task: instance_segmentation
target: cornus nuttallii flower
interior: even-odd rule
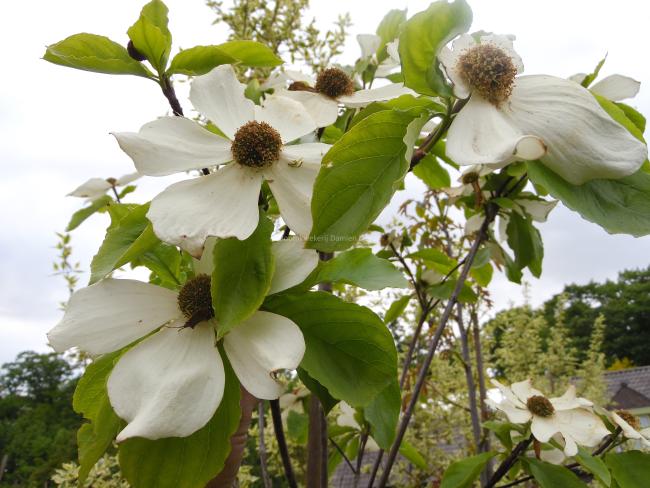
[[[187,436],[201,428],[211,419],[222,399],[225,382],[224,366],[216,342],[215,332],[219,325],[214,318],[209,275],[212,269],[211,253],[205,253],[204,258],[196,264],[197,276],[187,281],[178,293],[152,284],[126,279],[106,279],[74,293],[69,302],[63,320],[48,333],[49,343],[59,352],[75,347],[94,356],[119,350],[143,338],[121,356],[110,375],[107,385],[109,399],[114,411],[128,424],[117,436],[118,442],[133,437],[157,438]],[[265,399],[277,399],[285,389],[276,379],[277,372],[298,367],[305,350],[304,338],[299,328],[290,320],[280,315],[258,310],[249,318],[225,334],[223,348],[241,384],[254,396]],[[301,241],[285,240],[273,243],[276,266],[270,293],[274,293],[292,287],[303,281],[318,264],[316,252],[303,249]]]
[[[496,35],[482,36],[478,42],[471,35],[463,35],[453,42],[453,50],[443,46],[439,58],[454,86],[454,93],[459,99],[469,99],[453,121],[448,132],[446,150],[449,157],[461,165],[485,164],[500,168],[516,160],[538,160],[570,183],[579,184],[598,178],[620,178],[637,172],[647,157],[647,147],[611,118],[600,106],[590,92],[573,81],[546,75],[518,76],[523,70],[523,63],[513,48],[512,37]]]
[[[85,198],[89,201],[94,201],[100,198],[107,193],[110,189],[125,186],[141,177],[141,176],[138,172],[124,175],[117,179],[113,178],[101,179],[103,178],[92,178],[88,180],[67,195],[81,198]]]
[[[354,90],[354,82],[346,72],[338,68],[327,68],[319,73],[315,80],[306,81],[304,75],[289,85],[288,89],[284,90],[277,85],[275,87],[278,94],[284,97],[288,97],[301,103],[316,122],[319,127],[325,127],[335,122],[339,113],[339,105],[351,108],[362,108],[373,102],[390,100],[405,94],[412,94],[413,92],[401,83],[393,83],[380,87],[369,89]],[[287,71],[287,77],[292,78],[292,74]]]
[[[593,405],[590,401],[576,396],[574,387],[570,386],[562,397],[548,398],[532,387],[530,380],[514,383],[509,388],[495,380],[491,381],[499,390],[503,397],[500,402],[489,401],[492,407],[505,413],[510,422],[518,424],[530,423],[531,432],[536,439],[541,442],[547,442],[558,433],[564,441],[564,453],[568,456],[573,456],[578,453],[577,445],[592,447],[599,443],[609,432],[599,417],[592,412],[589,407]]]
[[[620,428],[624,437],[640,441],[645,447],[650,447],[650,429],[640,430],[640,421],[636,416],[625,410],[610,411],[610,417],[615,424]]]
[[[181,117],[164,117],[144,125],[138,133],[114,133],[120,146],[133,160],[140,173],[151,176],[160,176],[220,165],[224,166],[208,175],[175,183],[153,199],[147,216],[152,222],[154,231],[161,240],[181,247],[194,256],[200,256],[207,236],[248,238],[258,225],[258,198],[263,180],[267,181],[280,209],[281,216],[292,230],[306,238],[312,227],[310,207],[313,184],[320,167],[321,159],[330,146],[323,143],[287,144],[314,131],[317,126],[301,104],[288,98],[275,96],[267,97],[262,106],[257,106],[244,95],[245,86],[238,81],[231,65],[222,65],[205,75],[197,77],[192,82],[190,98],[195,108],[218,127],[225,137],[210,132],[193,120]]]

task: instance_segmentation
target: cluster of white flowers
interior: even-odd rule
[[[248,238],[259,225],[258,199],[265,180],[288,227],[304,240],[313,226],[310,208],[313,185],[329,145],[318,142],[314,132],[335,122],[342,107],[355,108],[413,93],[401,83],[390,83],[376,88],[358,89],[353,79],[341,68],[326,68],[316,79],[288,70],[274,74],[261,87],[269,91],[259,106],[245,96],[245,88],[230,65],[223,65],[191,81],[190,101],[202,116],[201,123],[184,117],[163,117],[146,124],[137,132],[114,133],[121,149],[132,158],[138,173],[115,180],[92,179],[71,193],[91,200],[142,175],[161,176],[198,170],[199,175],[171,185],[152,200],[147,216],[161,241],[178,246],[196,258],[196,277],[189,280],[178,293],[151,284],[128,280],[105,279],[74,294],[60,323],[48,334],[51,345],[59,352],[75,346],[95,356],[117,351],[136,343],[122,354],[108,380],[108,395],[115,412],[128,423],[118,436],[118,442],[137,435],[151,439],[190,435],[208,422],[221,401],[226,376],[216,340],[210,281],[212,270],[211,238]],[[447,139],[447,155],[461,165],[475,165],[479,176],[517,160],[539,160],[571,183],[579,184],[594,178],[618,178],[635,172],[647,157],[647,148],[607,115],[587,89],[572,81],[546,76],[517,76],[524,68],[510,37],[491,35],[478,39],[465,34],[438,55],[459,99],[468,100],[452,122]],[[226,334],[222,346],[242,385],[258,398],[278,398],[283,391],[275,376],[279,370],[297,368],[304,354],[305,343],[300,329],[290,319],[260,310]],[[546,399],[525,381],[508,388],[498,385],[506,399],[497,405],[514,423],[532,421],[532,433],[543,443],[559,432],[563,438],[567,455],[574,455],[577,445],[592,445],[608,433],[585,399],[576,398],[572,389],[558,399]],[[301,240],[273,242],[276,267],[270,294],[299,284],[317,266],[317,253],[305,249]],[[377,74],[384,77],[399,65],[398,41],[387,44],[388,59],[378,64],[376,55],[381,39],[373,35],[358,37],[364,60],[377,64]],[[556,203],[523,198],[516,202],[521,211],[543,220]],[[449,193],[456,197],[476,190],[471,182]]]
[[[650,447],[650,429],[639,431],[638,420],[632,415],[625,411],[609,412],[596,406],[589,400],[576,396],[575,386],[571,385],[561,397],[548,398],[541,392],[533,387],[530,380],[513,383],[508,387],[493,379],[492,384],[498,389],[502,398],[498,402],[488,398],[488,403],[491,407],[504,413],[510,422],[528,426],[535,439],[543,444],[554,441],[563,448],[563,454],[569,457],[578,454],[578,446],[594,447],[601,443],[610,433],[602,419],[601,415],[620,428],[625,438],[640,440],[646,447]],[[545,460],[560,463],[565,457],[551,449],[545,452]]]

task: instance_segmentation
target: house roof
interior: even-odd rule
[[[650,407],[650,366],[645,366],[641,367],[633,368],[615,371],[608,371],[603,375],[607,384],[607,392],[613,406],[626,409],[632,409]]]

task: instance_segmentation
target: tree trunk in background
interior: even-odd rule
[[[225,463],[224,468],[221,473],[207,484],[205,488],[232,488],[237,478],[238,473],[242,460],[247,439],[247,435],[251,420],[253,411],[259,401],[241,386],[241,398],[240,402],[241,412],[241,417],[239,426],[237,430],[230,439],[231,447],[231,451]]]

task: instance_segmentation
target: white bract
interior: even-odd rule
[[[244,96],[245,85],[239,82],[231,66],[223,65],[192,81],[190,99],[197,110],[218,127],[223,137],[207,130],[195,121],[181,117],[164,117],[144,125],[138,133],[115,133],[120,146],[133,160],[140,173],[151,176],[161,176],[220,165],[224,166],[208,175],[173,184],[153,199],[147,215],[157,236],[163,241],[180,246],[196,257],[201,255],[205,240],[210,236],[247,239],[257,227],[259,217],[258,200],[263,180],[267,181],[279,207],[282,218],[293,231],[306,238],[312,227],[310,204],[314,182],[320,168],[321,159],[330,146],[323,143],[287,144],[317,129],[316,124],[299,103],[285,97],[269,96],[260,107]]]
[[[340,411],[341,413],[337,416],[336,423],[342,427],[348,427],[358,431],[362,430],[355,417],[356,411],[352,406],[342,400],[339,404]],[[369,451],[379,451],[380,449],[375,440],[369,436],[366,442],[366,449]]]
[[[650,447],[650,429],[640,429],[639,421],[635,416],[628,412],[624,411],[614,411],[610,413],[610,417],[615,424],[621,429],[623,436],[629,439],[637,440],[642,443],[646,447]]]
[[[614,74],[606,77],[592,85],[589,86],[589,90],[612,101],[619,101],[634,97],[638,94],[640,87],[640,82],[630,77],[618,74]],[[570,77],[569,79],[579,84],[583,82],[587,75],[584,73],[579,73]]]
[[[361,60],[368,62],[377,66],[375,72],[375,77],[385,77],[391,73],[394,69],[400,66],[400,59],[398,50],[399,40],[396,39],[386,44],[386,49],[387,57],[382,61],[378,63],[377,54],[382,41],[381,37],[375,34],[358,34],[357,38],[361,51]]]
[[[143,339],[121,355],[109,377],[107,385],[109,400],[117,415],[126,421],[127,425],[117,436],[118,442],[135,436],[153,439],[168,437],[186,437],[204,426],[213,416],[222,399],[225,382],[224,366],[216,343],[215,327],[219,327],[213,317],[209,275],[200,274],[189,280],[178,293],[152,284],[131,280],[106,279],[74,293],[69,302],[63,320],[48,333],[50,345],[59,352],[75,347],[94,356],[117,351],[138,340]],[[249,318],[228,332],[223,339],[223,348],[241,384],[255,397],[265,399],[277,399],[285,389],[275,378],[279,371],[297,368],[305,351],[304,338],[299,328],[291,320],[279,315],[259,310]],[[277,270],[289,270],[274,274],[272,289],[279,292],[303,281],[317,265],[318,257],[314,251],[305,250],[300,241],[286,240],[272,243]],[[196,266],[197,272],[211,272],[212,263],[207,254]]]
[[[482,36],[478,42],[471,35],[463,35],[453,42],[453,49],[443,47],[438,57],[453,84],[454,94],[461,99],[468,99],[466,104],[455,117],[448,132],[446,150],[449,157],[461,165],[487,164],[496,167],[502,167],[516,160],[538,160],[570,183],[577,185],[596,178],[620,178],[637,172],[647,157],[647,147],[611,118],[600,106],[590,92],[573,81],[546,75],[518,76],[523,70],[523,63],[513,48],[512,37],[496,35]]]
[[[509,421],[516,424],[524,424],[531,422],[530,426],[533,436],[540,442],[546,443],[557,434],[561,435],[564,442],[564,453],[568,456],[574,456],[578,451],[577,445],[589,447],[596,446],[609,432],[599,417],[592,412],[589,407],[593,405],[590,401],[576,396],[574,387],[570,386],[561,397],[547,398],[539,391],[532,387],[530,380],[514,383],[509,388],[493,379],[492,383],[500,390],[503,397],[499,403],[488,400],[492,407],[505,413]]]
[[[406,94],[415,93],[401,83],[393,83],[379,87],[354,91],[354,82],[344,71],[338,68],[329,68],[322,71],[315,80],[311,79],[309,83],[305,82],[303,77],[293,83],[285,90],[277,90],[278,94],[284,97],[288,97],[302,104],[310,115],[316,122],[319,127],[325,127],[334,123],[338,117],[340,105],[350,108],[362,108],[373,102],[390,100]]]
[[[124,186],[136,180],[142,176],[138,172],[124,175],[117,179],[111,178],[104,179],[100,178],[92,178],[88,180],[67,195],[86,199],[91,202],[100,198],[106,194],[110,189]]]

